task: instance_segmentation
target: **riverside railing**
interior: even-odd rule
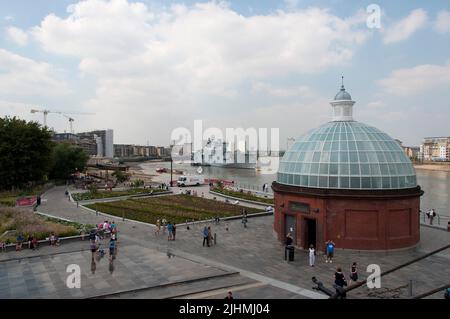
[[[233,188],[247,190],[257,193],[262,194],[273,194],[273,191],[270,186],[271,186],[269,183],[266,191],[263,191],[263,187],[262,185],[258,185],[241,183],[235,183]]]
[[[441,214],[437,214],[432,218],[428,217],[426,213],[427,212],[420,211],[420,222],[423,224],[438,226],[448,227],[448,226],[450,222],[450,216],[446,216]]]

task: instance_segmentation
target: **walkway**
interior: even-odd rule
[[[155,236],[152,227],[128,221],[116,220],[120,231],[119,236],[121,251],[117,260],[116,270],[136,267],[142,271],[142,276],[149,276],[156,271],[144,263],[135,265],[130,263],[146,260],[152,255],[171,264],[172,256],[198,266],[185,269],[181,267],[176,269],[181,277],[190,278],[203,272],[203,267],[209,267],[230,273],[238,271],[241,276],[239,280],[244,286],[236,286],[236,297],[265,298],[278,295],[288,298],[316,298],[324,297],[312,289],[311,277],[315,276],[330,288],[332,284],[332,276],[337,265],[342,266],[346,275],[353,261],[358,262],[360,275],[362,281],[369,274],[364,272],[368,264],[378,264],[383,271],[419,256],[423,253],[450,241],[450,233],[422,226],[422,243],[417,248],[408,251],[375,253],[338,250],[333,264],[325,263],[321,255],[317,256],[316,267],[309,267],[307,253],[297,249],[294,262],[286,262],[282,245],[276,240],[273,230],[273,216],[248,219],[248,228],[244,228],[239,220],[228,222],[228,232],[224,221],[217,225],[211,224],[213,231],[217,236],[217,246],[201,247],[201,225],[195,225],[190,229],[180,226],[177,230],[177,240],[169,243],[165,235]],[[399,290],[398,295],[403,298],[408,297],[408,290],[404,287],[413,277],[414,281],[414,295],[424,292],[443,284],[443,280],[450,277],[450,270],[448,266],[450,252],[446,252],[441,256],[434,256],[407,267],[382,279],[382,288]],[[103,216],[98,216],[68,201],[64,194],[64,187],[55,187],[43,196],[49,200],[39,209],[46,213],[84,223],[96,223],[104,220]],[[212,289],[210,293],[196,292],[186,292],[187,299],[190,294],[209,298],[223,298],[218,282],[202,283],[203,290]],[[349,293],[352,298],[383,298],[392,293],[387,290],[377,295],[363,287]],[[123,287],[112,285],[104,288],[108,293],[131,287],[140,288],[139,284],[134,285],[130,275],[128,279],[126,275],[120,280],[131,280]],[[70,260],[85,260],[89,252],[75,252],[72,257],[65,259],[60,255],[59,260],[62,265]],[[151,298],[169,296],[168,292],[145,290],[136,294]],[[158,271],[160,276],[171,276],[160,268]],[[86,249],[86,243],[80,243],[78,249]],[[18,272],[13,272],[17,281],[23,286],[18,276]],[[8,259],[13,258],[17,253],[8,253]],[[39,253],[47,253],[48,246]],[[0,283],[0,297],[2,294],[2,283]],[[9,273],[15,267],[7,267]],[[81,296],[89,296],[86,292]]]

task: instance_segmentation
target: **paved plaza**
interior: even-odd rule
[[[284,261],[284,247],[277,241],[272,228],[273,216],[250,218],[246,229],[239,220],[228,222],[228,232],[225,222],[210,225],[217,238],[217,245],[203,248],[201,230],[204,225],[182,226],[177,227],[177,240],[169,243],[165,234],[155,236],[153,226],[115,219],[119,229],[118,255],[111,266],[106,256],[93,265],[88,241],[65,243],[58,247],[42,247],[37,251],[29,251],[0,253],[0,298],[223,298],[228,290],[232,290],[236,298],[328,298],[314,289],[311,279],[314,275],[330,289],[332,285],[335,268],[341,265],[347,277],[352,262],[358,262],[361,281],[368,275],[365,271],[368,264],[378,264],[385,271],[449,243],[450,232],[421,226],[421,244],[413,249],[394,252],[366,252],[337,250],[333,264],[325,263],[322,254],[317,255],[316,267],[309,267],[307,253],[296,249],[295,261],[291,262]],[[450,251],[448,250],[399,270],[382,278],[382,289],[375,291],[362,287],[350,292],[348,298],[409,298],[408,283],[413,279],[413,295],[420,294],[447,283],[450,279]],[[68,201],[64,194],[64,187],[56,187],[43,195],[47,201],[38,209],[45,213],[84,223],[96,223],[110,218],[99,216]],[[81,269],[81,289],[67,289],[66,284],[68,264],[79,264]],[[441,298],[441,293],[430,297]]]

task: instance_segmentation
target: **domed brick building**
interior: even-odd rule
[[[411,162],[397,142],[389,136],[376,128],[353,120],[353,107],[355,103],[343,85],[331,103],[333,111],[333,120],[301,136],[285,154],[280,162],[277,181],[272,184],[275,197],[275,214],[274,229],[281,241],[289,233],[293,234],[295,245],[306,248],[311,244],[323,251],[327,240],[333,240],[338,248],[365,250],[386,250],[410,247],[416,245],[420,241],[419,222],[420,196],[424,194],[416,182],[415,171]]]

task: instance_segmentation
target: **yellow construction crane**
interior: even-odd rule
[[[86,115],[94,115],[95,113],[72,112],[50,111],[52,110],[41,110],[31,109],[31,113],[43,113],[43,123],[46,128],[47,126],[47,115],[50,113],[58,114],[62,115],[67,118],[68,118],[70,126],[70,132],[73,133],[74,133],[73,129],[73,125],[74,119],[71,117],[67,116],[67,114]]]

